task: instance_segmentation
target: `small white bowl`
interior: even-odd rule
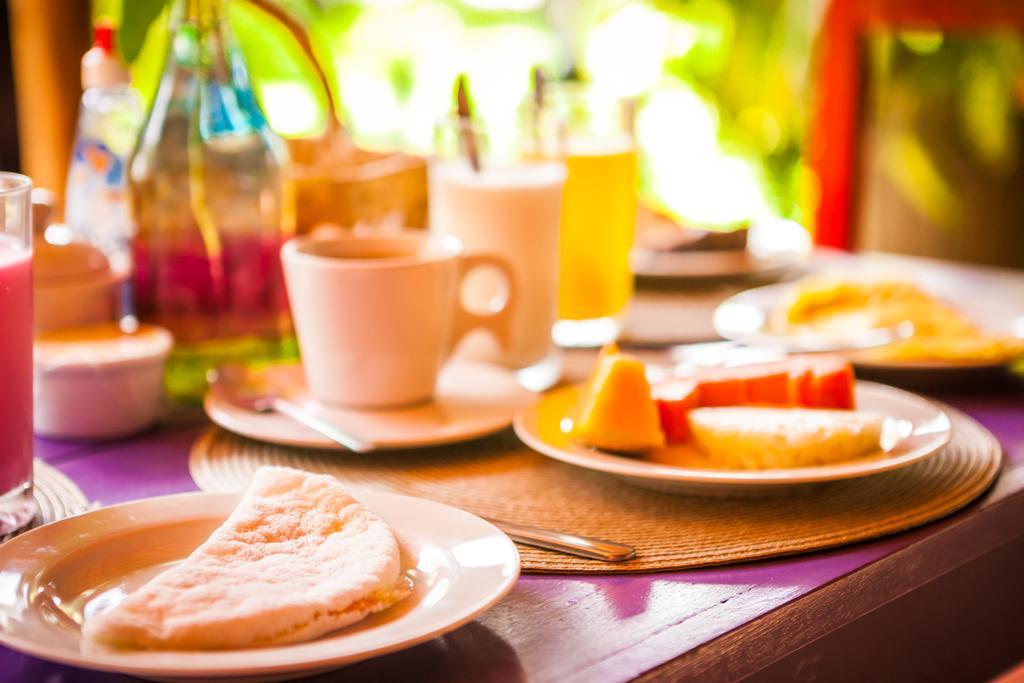
[[[40,436],[64,439],[99,440],[120,437],[142,430],[156,421],[164,409],[163,375],[165,363],[172,345],[171,333],[159,327],[143,325],[132,333],[122,332],[115,324],[51,332],[36,338],[34,350],[34,432]]]

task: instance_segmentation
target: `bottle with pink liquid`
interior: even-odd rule
[[[32,520],[36,511],[32,490],[33,451],[32,414],[33,351],[31,217],[30,193],[31,181],[26,176],[10,173],[0,173],[0,535],[5,535],[25,526]]]
[[[269,128],[250,87],[246,67],[228,27],[224,0],[178,0],[173,7],[171,39],[164,74],[129,167],[129,197],[137,232],[134,244],[134,303],[139,319],[168,328],[175,337],[175,348],[168,362],[167,385],[172,397],[190,402],[202,398],[208,370],[222,363],[272,360],[295,355],[278,252],[281,245],[293,232],[294,209],[286,174],[284,145]]]

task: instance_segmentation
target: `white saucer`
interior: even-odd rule
[[[936,454],[947,444],[953,434],[950,419],[938,406],[915,394],[877,383],[858,381],[856,387],[857,407],[887,416],[883,432],[883,450],[854,460],[813,467],[766,470],[742,470],[717,468],[702,458],[689,445],[673,446],[644,457],[626,457],[575,444],[562,427],[564,420],[570,416],[578,401],[579,387],[568,387],[549,392],[535,404],[517,414],[515,421],[515,433],[531,448],[549,457],[578,466],[619,476],[633,484],[666,492],[721,496],[752,495],[783,491],[799,486],[867,476],[908,466]],[[665,464],[681,460],[687,465]]]
[[[509,426],[516,411],[534,400],[534,394],[519,386],[513,372],[497,366],[454,357],[441,372],[434,401],[400,408],[376,410],[353,410],[321,404],[306,394],[302,366],[295,364],[270,366],[260,371],[273,374],[282,385],[294,387],[296,393],[291,397],[310,411],[342,428],[349,427],[352,432],[384,449],[417,448],[470,440],[499,431]],[[226,402],[211,391],[204,400],[205,411],[213,422],[228,430],[252,439],[289,446],[343,450],[341,446],[290,418],[276,413],[256,413]]]
[[[186,556],[235,508],[241,494],[190,493],[149,499],[100,509],[40,527],[0,545],[0,565],[5,569],[0,587],[0,643],[26,654],[77,667],[153,678],[202,679],[233,677],[248,681],[306,676],[421,643],[467,623],[501,600],[513,588],[519,573],[519,555],[512,542],[495,527],[473,515],[436,502],[394,494],[359,492],[356,496],[393,528],[401,549],[403,569],[412,580],[415,592],[406,600],[355,625],[306,643],[252,649],[213,651],[156,651],[100,649],[88,646],[79,638],[83,615],[110,608],[150,578]]]

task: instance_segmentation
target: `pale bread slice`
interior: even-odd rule
[[[282,467],[261,467],[232,515],[183,561],[130,594],[113,610],[87,618],[82,634],[93,643],[151,649],[213,649],[242,648],[304,641],[357,622],[403,598],[409,592],[401,578],[399,547],[389,526],[357,501],[334,478]]]
[[[700,408],[690,411],[688,418],[695,442],[717,465],[737,469],[769,469],[813,466],[848,460],[879,451],[884,419],[880,414],[863,411],[783,408],[722,407],[718,408]]]

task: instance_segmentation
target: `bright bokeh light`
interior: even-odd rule
[[[669,20],[664,14],[642,3],[629,3],[592,28],[587,36],[584,52],[584,64],[587,73],[596,86],[622,96],[635,96],[651,88],[660,78],[669,40],[670,31]]]
[[[523,26],[493,27],[471,36],[467,42],[467,74],[471,83],[477,112],[482,120],[487,122],[492,137],[491,144],[496,149],[509,148],[520,124],[520,108],[531,89],[531,67],[536,64],[551,63],[550,42],[537,30]]]
[[[337,45],[335,67],[339,77],[340,100],[359,144],[376,148],[401,148],[419,154],[433,151],[435,123],[452,109],[453,84],[458,74],[467,74],[476,116],[487,124],[490,148],[510,149],[519,123],[519,109],[530,88],[530,71],[535,65],[558,66],[560,48],[552,31],[534,18],[478,24],[466,22],[456,6],[429,0],[393,1],[367,4]],[[697,27],[642,1],[619,6],[596,23],[583,35],[582,66],[586,76],[600,90],[621,96],[642,96],[645,102],[637,119],[638,145],[645,163],[646,191],[670,212],[695,223],[728,225],[762,217],[768,213],[758,163],[723,151],[720,143],[718,110],[688,83],[675,80],[664,86],[665,60],[686,57],[699,41]],[[530,11],[542,4],[536,0],[462,0],[463,5],[478,10]],[[753,109],[743,116],[744,124],[760,132],[767,143],[778,144],[778,125]]]
[[[260,87],[266,115],[269,123],[277,131],[286,136],[295,136],[307,134],[312,130],[317,130],[323,123],[323,115],[319,103],[302,83],[277,81],[262,83]]]
[[[535,10],[543,6],[545,0],[461,0],[463,5],[477,9],[518,11],[522,12]]]
[[[763,217],[769,214],[757,166],[747,160],[725,153],[718,144],[718,122],[716,109],[685,84],[675,83],[663,87],[652,94],[637,117],[637,142],[644,153],[651,182],[649,191],[667,209],[685,219],[699,224],[726,225]]]
[[[519,104],[530,89],[530,70],[534,65],[554,63],[556,53],[554,39],[545,31],[530,24],[512,22],[467,26],[453,7],[424,0],[397,7],[391,5],[366,7],[347,33],[336,60],[341,100],[360,143],[372,147],[399,147],[419,154],[432,151],[434,123],[451,110],[454,82],[459,73],[467,74],[476,115],[496,131],[511,131],[516,126]],[[408,71],[408,92],[397,93],[392,77],[397,65]]]
[[[354,70],[347,76],[342,96],[349,114],[361,134],[371,139],[378,140],[385,144],[394,144],[394,132],[399,129],[400,112],[394,93],[387,80],[367,69],[362,71]]]
[[[680,58],[686,56],[693,48],[696,44],[698,39],[698,32],[692,25],[676,18],[669,18],[668,25],[668,31],[665,48],[665,57],[674,58]]]

